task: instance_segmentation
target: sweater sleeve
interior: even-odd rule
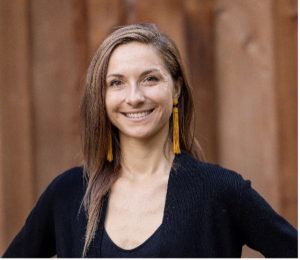
[[[40,197],[37,203],[29,215],[24,225],[20,231],[13,240],[7,249],[3,256],[4,257],[26,258],[33,257],[51,257],[56,254],[54,229],[53,212],[52,208],[53,204],[55,180],[54,180],[43,193]]]
[[[239,215],[242,234],[248,246],[262,253],[266,257],[272,257],[276,258],[281,257],[297,257],[297,230],[282,217],[274,211],[270,205],[251,187],[251,181],[245,181],[240,196],[240,210]]]

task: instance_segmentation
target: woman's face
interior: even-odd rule
[[[174,82],[171,76],[157,52],[152,46],[136,42],[132,42],[127,44],[121,45],[114,50],[110,58],[106,78],[106,83],[107,87],[106,94],[106,109],[111,123],[119,129],[120,134],[120,138],[128,137],[142,139],[150,138],[162,131],[168,133],[169,125],[169,121],[172,111],[172,105],[173,99],[176,95]]]

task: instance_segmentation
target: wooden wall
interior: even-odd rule
[[[297,225],[297,0],[292,0],[88,0],[0,0],[0,196],[0,255],[20,228],[38,197],[52,179],[64,170],[80,163],[79,108],[84,78],[91,56],[105,36],[114,26],[139,22],[154,22],[176,41],[190,72],[196,104],[196,122],[197,136],[205,151],[207,160],[238,171],[246,178],[251,179],[253,185],[270,203],[277,210],[295,226]],[[247,248],[243,256],[260,256]]]

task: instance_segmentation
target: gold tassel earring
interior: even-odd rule
[[[112,134],[110,130],[108,138],[108,146],[107,157],[107,161],[111,162],[113,161],[113,157],[112,144]]]
[[[179,154],[181,153],[180,149],[179,136],[179,126],[178,109],[178,100],[179,99],[175,98],[173,100],[173,150],[174,154]]]

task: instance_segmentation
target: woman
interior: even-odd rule
[[[160,33],[154,25],[139,24],[121,27],[108,36],[99,48],[89,68],[82,108],[84,166],[71,169],[57,177],[48,187],[29,216],[24,226],[6,251],[4,257],[48,257],[56,255],[62,257],[241,257],[242,245],[246,244],[268,257],[297,257],[297,231],[271,208],[251,187],[250,182],[245,180],[238,174],[220,167],[198,161],[191,125],[193,117],[193,105],[190,87],[184,72],[180,56],[173,42],[166,36]]]

